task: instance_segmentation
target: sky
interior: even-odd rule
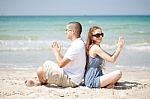
[[[0,15],[150,15],[150,0],[0,0]]]

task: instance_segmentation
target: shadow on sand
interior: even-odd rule
[[[114,89],[119,90],[123,90],[132,89],[134,87],[142,86],[142,84],[141,83],[133,82],[125,81],[121,81],[123,82],[117,82],[115,85]],[[52,84],[48,84],[44,86],[46,86],[47,87],[56,88],[63,89],[68,87],[60,87]],[[79,85],[84,87],[86,86],[84,85]]]
[[[125,82],[117,82],[115,85],[114,89],[121,90],[132,89],[133,87],[137,87],[143,84],[135,82],[123,81]]]

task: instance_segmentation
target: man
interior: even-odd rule
[[[57,61],[57,64],[50,61],[46,61],[43,65],[43,66],[38,68],[37,73],[38,79],[34,80],[26,80],[25,82],[27,86],[37,85],[42,84],[53,84],[64,87],[74,87],[78,86],[81,82],[84,75],[84,71],[86,63],[85,47],[84,43],[80,37],[82,31],[82,27],[80,23],[78,22],[70,22],[66,27],[66,32],[67,38],[71,40],[72,41],[71,45],[68,49],[65,55],[63,56],[60,51],[61,51],[61,47],[59,43],[56,41],[53,42],[51,46]]]

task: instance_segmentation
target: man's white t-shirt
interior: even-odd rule
[[[79,38],[75,40],[71,43],[71,45],[68,49],[64,57],[65,57],[71,60],[71,62],[69,63],[64,67],[63,68],[64,71],[75,84],[79,85],[81,82],[84,75],[85,68],[86,62],[85,46],[84,43],[81,38]]]

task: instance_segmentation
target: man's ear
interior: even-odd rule
[[[74,34],[77,38],[78,35],[76,31],[74,30],[72,30],[73,36]]]
[[[74,33],[77,33],[73,30],[71,31],[72,35],[77,35]]]

